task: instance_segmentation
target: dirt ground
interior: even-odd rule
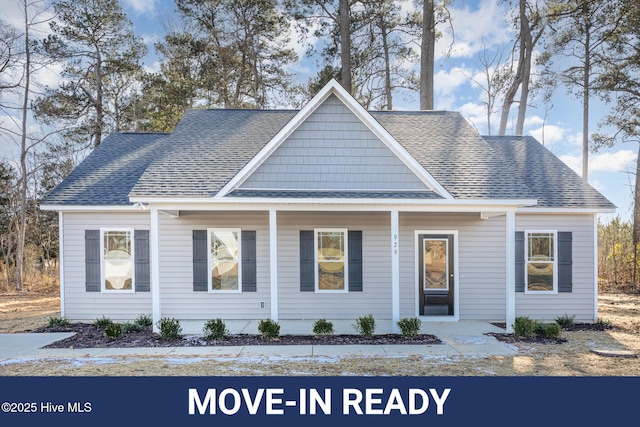
[[[561,344],[518,343],[518,355],[506,357],[417,356],[395,357],[237,357],[221,355],[213,357],[146,357],[133,355],[103,358],[81,357],[43,360],[18,360],[0,361],[0,376],[273,376],[343,376],[347,375],[364,376],[640,376],[640,358],[603,357],[590,351],[595,348],[624,349],[640,354],[640,295],[606,293],[600,296],[599,314],[602,320],[612,325],[605,331],[564,331],[562,336],[568,340]],[[59,315],[58,297],[49,295],[0,295],[0,333],[12,333],[35,329],[46,325],[49,317]]]

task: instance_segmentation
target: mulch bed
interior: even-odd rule
[[[75,349],[94,348],[162,347],[194,347],[217,346],[270,345],[334,345],[357,344],[373,345],[408,344],[426,345],[443,344],[438,338],[432,335],[422,334],[412,338],[404,338],[400,335],[392,334],[375,335],[369,338],[356,335],[336,335],[320,336],[298,335],[284,335],[272,340],[264,338],[260,335],[242,334],[230,335],[224,340],[212,340],[199,336],[185,336],[179,339],[170,340],[162,338],[159,334],[153,333],[151,327],[146,327],[142,331],[127,333],[118,338],[110,338],[106,337],[102,328],[90,324],[80,323],[76,323],[66,326],[40,328],[31,332],[76,332],[74,336],[53,343],[43,348],[71,348]]]
[[[501,342],[512,343],[523,343],[546,344],[561,344],[567,342],[567,339],[563,338],[549,338],[543,335],[539,335],[532,337],[522,337],[507,333],[488,333],[486,334],[494,337]],[[561,331],[602,331],[611,328],[608,325],[600,323],[594,323],[590,324],[584,323],[576,323],[571,325],[563,326]],[[493,325],[506,330],[506,323],[492,323]]]

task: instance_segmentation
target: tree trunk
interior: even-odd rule
[[[582,176],[585,181],[588,181],[588,164],[589,142],[589,99],[590,93],[589,89],[590,83],[591,61],[590,47],[590,39],[589,10],[588,2],[585,2],[584,9],[583,8],[585,23],[584,65],[583,86],[583,124],[582,147]]]
[[[635,181],[634,196],[633,223],[633,268],[632,285],[637,288],[638,250],[638,245],[640,242],[640,174],[640,155],[637,156]]]
[[[95,100],[96,116],[96,122],[94,138],[94,148],[98,146],[102,141],[102,132],[104,124],[103,97],[103,92],[102,71],[101,67],[102,63],[100,50],[98,48],[96,51],[97,58],[96,59],[95,75],[96,81],[96,96]]]
[[[339,0],[339,24],[341,56],[341,84],[351,95],[353,92],[351,74],[351,58],[350,21],[349,0]]]
[[[29,31],[28,4],[24,0],[25,48],[24,85],[24,90],[22,110],[21,137],[20,172],[20,182],[19,217],[16,256],[16,290],[20,292],[23,288],[23,265],[26,225],[27,195],[27,185],[28,177],[26,160],[27,154],[27,124],[29,101],[31,66]]]
[[[385,65],[385,85],[386,105],[386,109],[390,111],[393,109],[392,92],[391,81],[390,60],[390,56],[388,42],[388,36],[387,29],[382,18],[380,24],[381,33]]]
[[[421,46],[420,75],[419,89],[420,91],[420,110],[434,110],[434,76],[435,54],[435,7],[434,0],[424,0],[423,9],[422,35]]]

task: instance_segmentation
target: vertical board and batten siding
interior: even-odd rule
[[[368,213],[320,212],[316,213],[296,212],[278,212],[278,283],[279,319],[351,319],[368,314],[373,314],[376,319],[391,319],[390,213]],[[362,231],[363,273],[363,290],[359,292],[336,293],[304,292],[300,290],[300,230],[312,230],[316,228],[343,228]]]
[[[576,215],[546,215],[520,214],[516,217],[516,231],[555,230],[559,232],[571,232],[573,241],[572,250],[573,254],[572,269],[572,292],[560,292],[556,294],[535,295],[522,292],[516,292],[516,316],[527,316],[539,320],[550,321],[561,315],[575,315],[575,321],[594,322],[594,278],[596,273],[594,269],[594,219],[593,214]]]
[[[505,319],[506,313],[505,267],[506,259],[505,246],[506,242],[505,225],[505,216],[482,220],[478,214],[401,213],[399,214],[400,232],[400,317],[416,317],[416,297],[417,293],[416,260],[417,252],[415,230],[458,230],[458,260],[459,276],[457,282],[459,297],[459,320],[498,320]]]
[[[243,184],[240,188],[306,190],[314,189],[327,190],[426,190],[425,186],[384,143],[379,140],[345,105],[333,95],[296,129],[289,137]]]
[[[64,265],[64,309],[65,317],[77,321],[92,321],[101,316],[106,316],[114,320],[131,320],[142,314],[152,315],[151,292],[120,293],[112,292],[87,292],[85,288],[85,230],[98,230],[102,228],[133,228],[139,230],[150,230],[150,216],[148,212],[121,213],[84,213],[65,212],[63,217]]]
[[[269,317],[270,309],[269,228],[267,212],[180,212],[178,219],[160,215],[160,270],[161,310],[162,316],[173,317],[183,320],[206,320],[218,318],[229,319],[263,319]],[[256,292],[224,293],[197,292],[193,290],[193,230],[206,230],[210,228],[238,228],[243,230],[256,232]],[[260,308],[263,301],[265,308]]]

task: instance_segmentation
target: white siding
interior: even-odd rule
[[[334,319],[353,319],[363,315],[372,314],[378,319],[391,319],[391,298],[390,213],[336,213],[330,212],[312,213],[278,212],[278,256],[280,261],[278,267],[278,290],[280,314],[280,319],[316,319],[324,317]],[[343,228],[362,231],[363,267],[363,292],[338,293],[300,292],[300,249],[299,234],[300,230],[312,230],[316,228]]]
[[[417,281],[416,268],[417,247],[415,237],[415,230],[458,230],[459,257],[456,261],[459,267],[458,287],[459,297],[459,315],[461,320],[504,320],[506,311],[505,270],[506,255],[505,250],[505,216],[482,220],[479,213],[467,214],[458,214],[404,213],[400,212],[400,232],[401,236],[400,247],[400,275],[400,317],[416,316]]]
[[[268,212],[215,212],[197,213],[181,212],[178,219],[160,215],[160,267],[161,313],[162,317],[173,317],[184,320],[208,320],[217,318],[230,319],[261,319],[268,318],[270,313],[269,252],[269,237]],[[256,231],[257,277],[257,292],[215,293],[193,291],[193,259],[192,230],[204,230],[217,227]],[[265,308],[260,308],[263,301]]]
[[[63,237],[64,245],[64,309],[65,317],[78,321],[92,321],[104,315],[114,320],[131,320],[142,314],[151,315],[151,292],[126,293],[85,292],[85,230],[98,230],[102,227],[117,227],[141,229],[149,230],[149,212],[121,213],[83,213],[65,212],[63,217],[64,223]]]
[[[592,214],[580,215],[523,215],[516,215],[516,230],[520,231],[540,229],[549,230],[556,230],[560,232],[572,232],[573,243],[572,247],[573,259],[573,285],[572,292],[566,293],[539,295],[527,294],[520,292],[516,292],[516,316],[527,316],[539,320],[553,320],[557,317],[566,314],[576,316],[576,321],[590,322],[594,321],[594,218]]]
[[[242,188],[315,190],[426,190],[425,185],[340,101],[335,96],[331,96],[244,182]]]

